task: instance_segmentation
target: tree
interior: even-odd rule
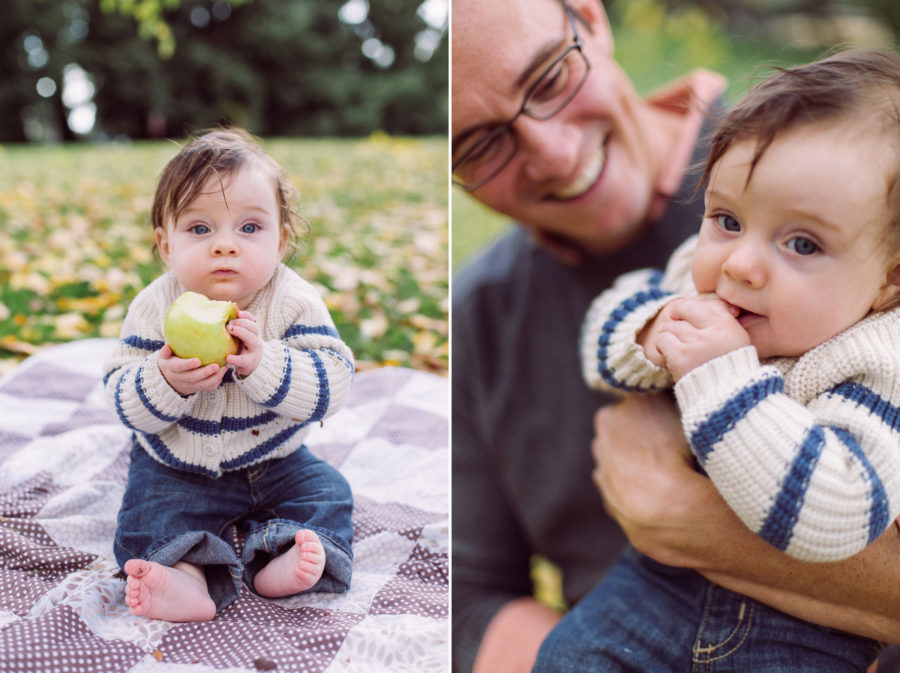
[[[66,107],[62,104],[63,70],[73,62],[85,71],[93,84],[96,109],[95,135],[141,137],[182,134],[225,121],[239,124],[260,135],[359,135],[379,129],[392,133],[445,133],[447,109],[447,52],[444,27],[429,27],[419,12],[423,0],[351,0],[366,16],[348,22],[339,19],[345,0],[302,2],[285,0],[43,0],[37,3],[14,0],[23,9],[4,25],[8,46],[3,109],[19,109],[41,98],[33,92],[36,80],[45,76],[57,84],[55,107],[42,102],[43,108],[54,107],[65,121]],[[27,67],[24,38],[32,32],[38,32],[50,58],[42,68]],[[0,131],[2,140],[22,140],[22,124],[11,117]],[[422,57],[421,36],[427,33],[436,46],[428,59]]]

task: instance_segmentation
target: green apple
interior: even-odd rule
[[[237,353],[239,344],[226,329],[226,323],[237,317],[238,307],[234,302],[209,300],[204,294],[188,291],[181,295],[172,303],[165,317],[164,331],[167,342],[178,357],[189,359],[198,357],[204,366],[211,363],[226,364],[226,355]]]

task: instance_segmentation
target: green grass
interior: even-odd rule
[[[363,140],[323,139],[268,139],[263,146],[288,172],[301,194],[301,211],[311,227],[289,264],[320,289],[339,329],[363,368],[389,364],[446,372],[448,365],[448,283],[447,150],[444,138],[409,139],[376,135]],[[0,373],[6,372],[26,355],[53,343],[96,336],[117,337],[130,299],[164,269],[153,256],[149,214],[157,175],[178,149],[175,143],[165,141],[125,144],[0,147]]]
[[[499,235],[510,225],[507,218],[484,206],[458,187],[454,185],[451,190],[452,214],[452,265],[455,272],[475,253],[487,242]]]

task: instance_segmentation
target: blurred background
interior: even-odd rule
[[[785,65],[813,60],[839,47],[862,46],[896,47],[900,30],[900,2],[891,0],[604,0],[614,31],[616,56],[641,93],[645,94],[694,68],[704,67],[721,73],[729,78],[728,99],[735,100],[769,71],[766,66]],[[456,271],[482,246],[509,225],[506,219],[482,207],[463,191],[456,187],[452,188],[452,266]]]
[[[117,337],[130,299],[164,269],[153,255],[149,213],[158,174],[188,135],[223,123],[246,127],[287,171],[301,194],[300,212],[310,224],[300,249],[288,263],[321,290],[343,337],[354,350],[361,368],[384,365],[410,366],[440,373],[447,371],[448,217],[447,173],[448,9],[444,0],[8,0],[0,32],[0,374],[14,367],[23,357],[56,342],[96,336]]]
[[[321,0],[302,2],[287,0],[9,0],[0,29],[0,142],[176,136],[227,120],[260,135],[363,135],[378,130],[391,134],[442,134],[446,131],[447,85],[446,0]]]

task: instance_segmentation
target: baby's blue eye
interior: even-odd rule
[[[212,230],[208,226],[200,224],[192,226],[190,230],[193,234],[203,235],[208,233]]]
[[[739,232],[741,228],[740,224],[733,216],[723,214],[715,216],[716,222],[721,229],[731,232]]]
[[[795,253],[803,256],[811,255],[819,250],[819,246],[808,238],[800,237],[799,236],[791,239],[787,242],[787,247]]]
[[[246,223],[241,226],[241,232],[246,234],[250,234],[254,233],[259,229],[259,225],[255,223]]]

